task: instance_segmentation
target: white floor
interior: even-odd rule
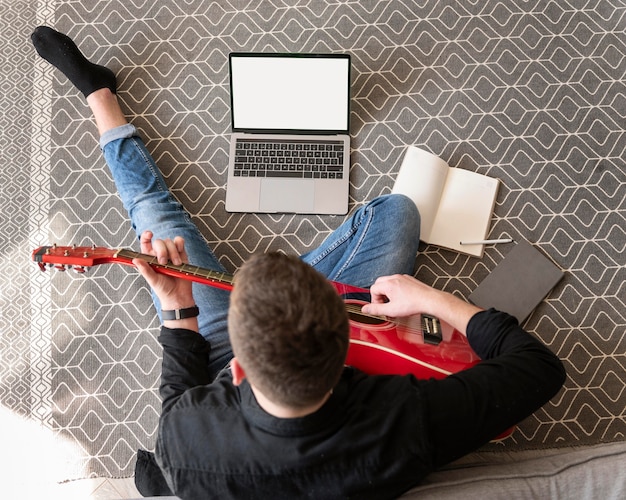
[[[123,479],[89,479],[61,482],[69,476],[68,471],[74,470],[76,458],[83,455],[76,444],[61,441],[48,429],[37,423],[19,416],[7,409],[0,407],[0,462],[2,466],[3,485],[2,498],[18,499],[83,500],[122,500],[142,498],[135,487],[133,478]]]

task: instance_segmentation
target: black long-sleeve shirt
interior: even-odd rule
[[[282,419],[271,416],[258,405],[248,383],[234,386],[229,372],[224,372],[214,381],[209,381],[206,368],[210,345],[196,332],[163,328],[159,339],[164,349],[161,388],[163,407],[157,441],[156,458],[173,492],[181,498],[270,498],[274,499],[313,498],[395,498],[417,484],[431,471],[476,449],[531,414],[555,395],[564,382],[565,374],[561,361],[541,343],[519,327],[515,319],[504,313],[490,310],[477,313],[469,323],[467,333],[470,344],[483,361],[469,369],[440,380],[418,380],[412,376],[369,376],[348,366],[328,401],[316,413],[300,418]]]

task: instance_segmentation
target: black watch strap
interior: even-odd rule
[[[162,310],[162,320],[177,320],[191,318],[199,316],[199,309],[196,304],[195,306],[187,308],[172,310]]]

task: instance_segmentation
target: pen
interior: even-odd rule
[[[494,244],[509,243],[513,242],[513,239],[509,238],[505,238],[503,239],[480,240],[478,241],[461,241],[460,244],[463,245],[479,245],[483,244],[485,245],[490,244]]]

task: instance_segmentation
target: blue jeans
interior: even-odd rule
[[[387,195],[376,198],[358,209],[316,249],[300,257],[331,280],[367,288],[380,276],[398,273],[412,274],[419,241],[420,220],[416,205],[404,195]],[[128,212],[133,228],[138,236],[146,230],[152,231],[156,239],[183,236],[190,263],[211,270],[226,272],[185,210],[170,192],[159,170],[133,125],[128,124],[109,131],[101,136],[100,144],[123,204]],[[209,366],[212,375],[217,374],[232,358],[227,328],[227,314],[229,303],[229,292],[208,286],[194,283],[194,297],[200,309],[199,324],[200,332],[212,344]],[[160,316],[159,299],[153,294],[156,308]]]

